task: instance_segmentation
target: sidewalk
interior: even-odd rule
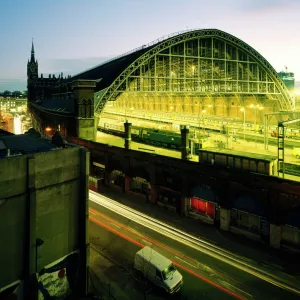
[[[93,294],[99,297],[95,299],[108,300],[123,300],[141,299],[141,295],[135,288],[135,281],[133,277],[116,263],[106,257],[96,250],[96,248],[90,247],[90,266],[91,264],[89,275],[90,286],[90,290]]]
[[[183,231],[214,244],[237,255],[241,256],[259,263],[266,267],[275,268],[300,279],[300,268],[299,255],[295,255],[271,248],[267,245],[258,242],[252,241],[242,236],[236,235],[230,232],[223,231],[215,227],[187,217],[181,216],[174,212],[160,207],[158,205],[147,203],[144,196],[130,192],[125,194],[118,190],[113,188],[102,187],[100,193],[123,204],[168,224]]]

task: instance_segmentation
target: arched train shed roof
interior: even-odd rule
[[[196,30],[190,30],[173,34],[155,41],[148,45],[145,45],[126,54],[122,55],[86,71],[75,75],[70,79],[82,79],[97,80],[96,96],[98,95],[97,103],[95,108],[95,112],[98,113],[102,110],[108,100],[115,98],[118,93],[118,91],[128,76],[138,68],[142,64],[160,52],[174,45],[187,41],[199,38],[215,38],[226,42],[244,51],[251,57],[262,67],[275,83],[282,96],[282,99],[279,104],[281,110],[289,111],[294,110],[293,101],[285,86],[276,71],[264,57],[249,45],[236,37],[223,31],[216,29],[198,29]]]

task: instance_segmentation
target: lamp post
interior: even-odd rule
[[[245,143],[245,114],[246,112],[244,107],[243,106],[240,110],[242,113],[243,111],[243,129],[244,141]]]

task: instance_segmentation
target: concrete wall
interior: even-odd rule
[[[0,160],[0,285],[0,289],[21,278],[26,279],[26,269],[30,274],[38,272],[46,266],[78,249],[86,247],[85,240],[86,228],[78,228],[85,227],[84,222],[87,213],[82,208],[86,207],[88,185],[84,185],[86,174],[89,170],[88,165],[89,156],[85,150],[76,147],[63,149],[30,155],[16,156]],[[37,255],[36,239],[41,239],[44,244],[38,248],[38,255]]]
[[[48,264],[73,251],[78,248],[78,213],[79,193],[80,161],[79,152],[77,148],[62,150],[58,150],[46,153],[40,153],[35,156],[35,177],[36,197],[36,237],[41,238],[44,242],[40,250],[40,260],[39,264],[41,267]]]
[[[26,157],[19,156],[18,156],[0,160],[0,270],[0,289],[5,286],[19,279],[22,275],[23,246],[25,231],[26,201],[27,196],[26,191],[27,187],[26,183],[27,177],[27,161]]]

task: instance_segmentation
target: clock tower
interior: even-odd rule
[[[28,60],[27,67],[27,79],[28,97],[28,101],[35,101],[36,95],[37,84],[38,78],[38,63],[35,59],[34,45],[32,41],[31,58],[29,62]]]

